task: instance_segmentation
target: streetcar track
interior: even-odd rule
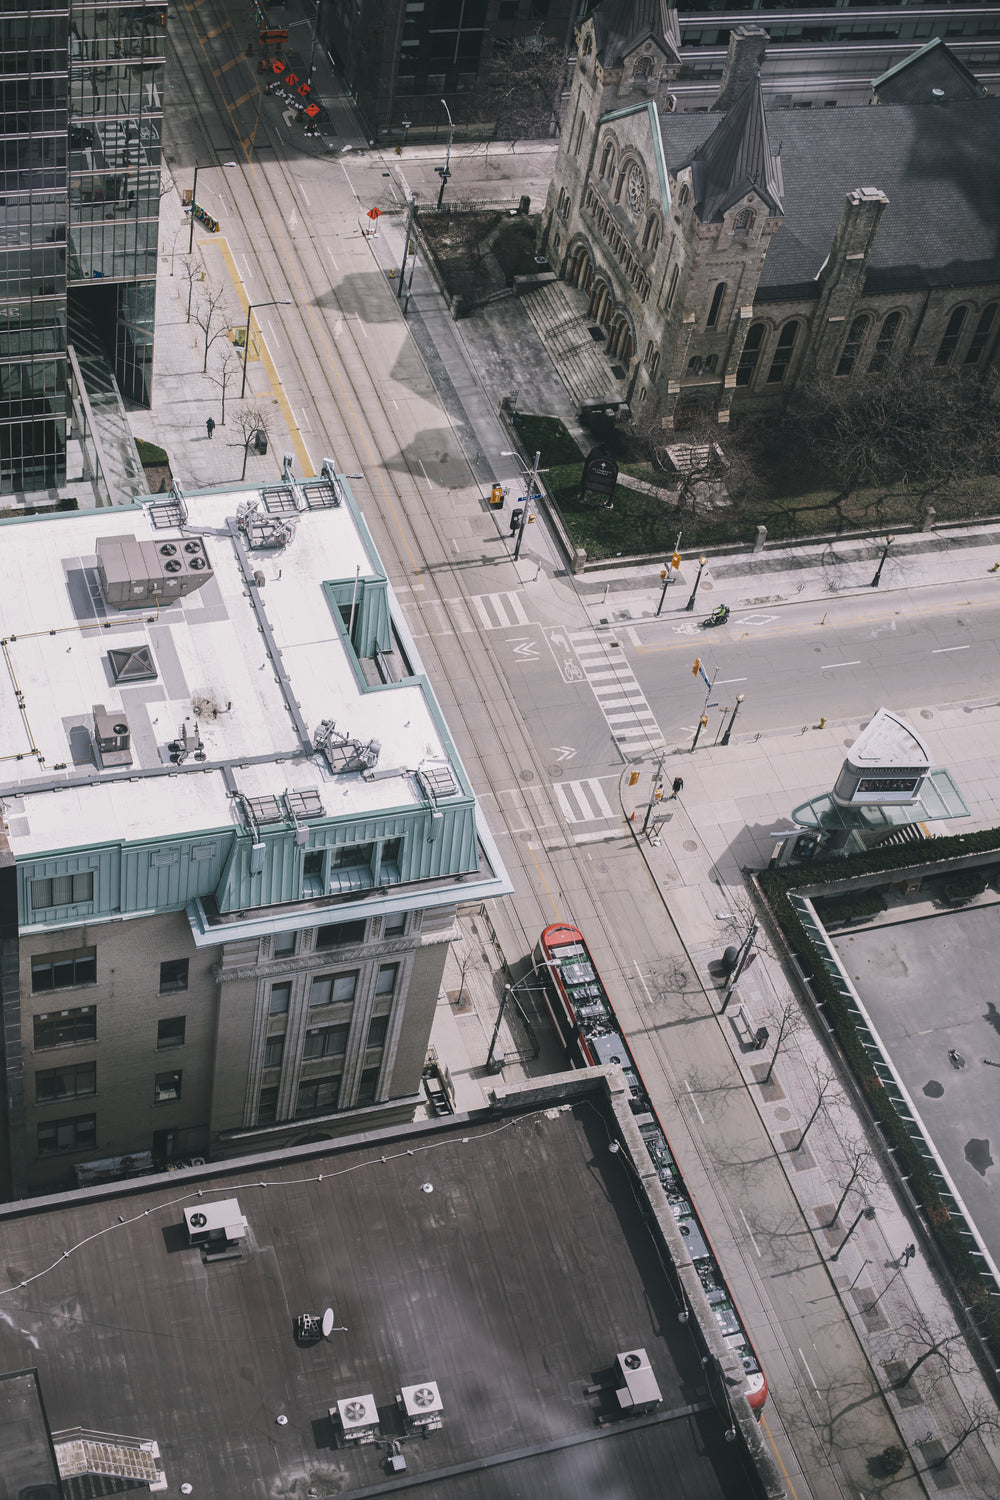
[[[459,722],[464,739],[461,754],[474,782],[491,792],[522,879],[515,898],[502,898],[502,908],[512,939],[530,954],[541,927],[566,917],[563,871],[567,873],[578,905],[572,920],[599,934],[604,952],[613,956],[608,968],[623,982],[669,1095],[674,1091],[654,1028],[649,1028],[616,956],[620,937],[600,896],[608,885],[574,843],[544,853],[544,864],[504,817],[501,793],[530,780],[540,782],[557,823],[563,823],[543,762],[527,734],[512,688],[488,636],[454,630],[446,637],[448,661],[439,642],[440,624],[423,613],[428,601],[455,627],[460,621],[448,593],[472,597],[462,586],[466,567],[448,555],[443,528],[451,514],[436,515],[432,505],[439,490],[419,456],[407,456],[397,438],[388,404],[398,405],[371,377],[359,344],[357,315],[343,304],[340,289],[330,284],[317,239],[311,228],[307,236],[293,236],[294,255],[278,229],[282,252],[306,304],[294,303],[316,374],[303,367],[303,336],[289,337],[317,409],[317,390],[333,414],[323,414],[324,438],[337,429],[333,445],[341,471],[369,470],[365,477],[375,508],[365,518],[380,524],[385,537],[376,540],[381,556],[391,558],[411,591],[428,592],[425,601],[415,596],[407,607],[416,609],[427,630],[429,645],[420,646],[431,680],[442,684],[449,726]],[[244,193],[231,195],[254,253],[271,252],[277,265],[282,261],[267,231],[265,215],[283,217],[274,172],[294,199],[298,187],[278,144],[264,174],[253,160],[256,133],[272,134],[261,93],[252,136],[237,141],[247,162],[235,165]],[[489,746],[479,750],[480,735],[455,683],[477,682],[481,701],[493,709]],[[780,1327],[767,1292],[753,1274],[717,1194],[714,1207],[758,1296],[767,1324]],[[418,361],[446,433],[468,466],[462,445],[439,401],[428,371],[404,323],[401,350]],[[214,94],[229,80],[212,68],[199,38],[191,53],[198,61],[212,109],[219,113]],[[395,472],[374,457],[383,448],[401,457],[409,479],[405,491]],[[706,1146],[686,1131],[703,1175],[709,1175]],[[218,121],[227,132],[235,132],[234,105],[224,105]],[[399,329],[402,315],[386,289],[386,305],[396,311],[388,326]],[[258,258],[256,272],[273,292],[279,291]],[[183,27],[193,29],[191,12],[177,11]],[[208,108],[191,93],[193,107],[200,117]],[[322,247],[338,273],[340,266],[328,244]],[[577,600],[581,625],[589,624],[583,602]],[[427,543],[432,537],[442,545],[436,558]],[[589,911],[579,911],[581,895],[586,895]],[[666,902],[669,923],[680,941]],[[695,971],[694,984],[706,993]],[[677,952],[687,958],[682,941]]]

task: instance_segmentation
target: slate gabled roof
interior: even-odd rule
[[[753,190],[763,198],[774,216],[782,213],[782,189],[780,164],[771,152],[759,75],[747,88],[691,158],[695,203],[702,223],[717,221],[732,204]]]
[[[869,263],[867,290],[1000,282],[1000,126],[1000,98],[988,97],[945,105],[896,105],[840,107],[834,110],[767,110],[767,127],[780,163],[784,221],[769,245],[758,296],[778,299],[789,289],[818,288],[815,278],[829,253],[849,191],[871,184],[889,198]],[[659,117],[666,164],[672,173],[690,162],[720,126],[715,116],[679,112]]]
[[[917,104],[950,102],[984,97],[985,91],[974,75],[938,36],[874,80],[872,87],[881,103]]]
[[[603,66],[609,68],[621,66],[625,56],[648,39],[655,40],[668,55],[673,55],[679,64],[680,33],[676,10],[667,4],[667,0],[602,0],[588,16],[594,23],[596,53]]]

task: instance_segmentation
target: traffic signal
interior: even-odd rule
[[[671,561],[671,566],[676,570],[680,568],[682,559],[681,558],[681,554],[677,551],[675,551],[672,556]]]
[[[662,785],[658,785],[654,792],[654,800],[658,802],[662,800],[664,794]]]
[[[700,659],[696,658],[693,665],[692,671],[693,675],[697,676],[700,669]]]
[[[628,782],[629,787],[635,786],[640,781],[640,773],[634,769],[630,774]]]
[[[666,566],[660,570],[659,576],[661,581],[665,580],[668,576]]]

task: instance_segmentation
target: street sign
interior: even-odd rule
[[[610,497],[615,488],[618,476],[618,465],[607,446],[599,443],[589,451],[586,458],[581,479],[580,493],[590,492]]]
[[[382,211],[378,207],[373,207],[368,211],[367,216],[373,221],[378,219],[381,215]]]

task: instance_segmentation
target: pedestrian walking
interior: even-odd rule
[[[683,780],[679,775],[673,779],[672,786],[672,798],[676,799],[678,795],[683,789],[684,784]]]
[[[209,417],[206,422],[207,435],[209,439],[213,438],[214,431],[216,424],[213,418]]]
[[[902,1264],[904,1268],[908,1265],[911,1259],[915,1256],[916,1252],[915,1244],[911,1243],[904,1248],[902,1259]]]

